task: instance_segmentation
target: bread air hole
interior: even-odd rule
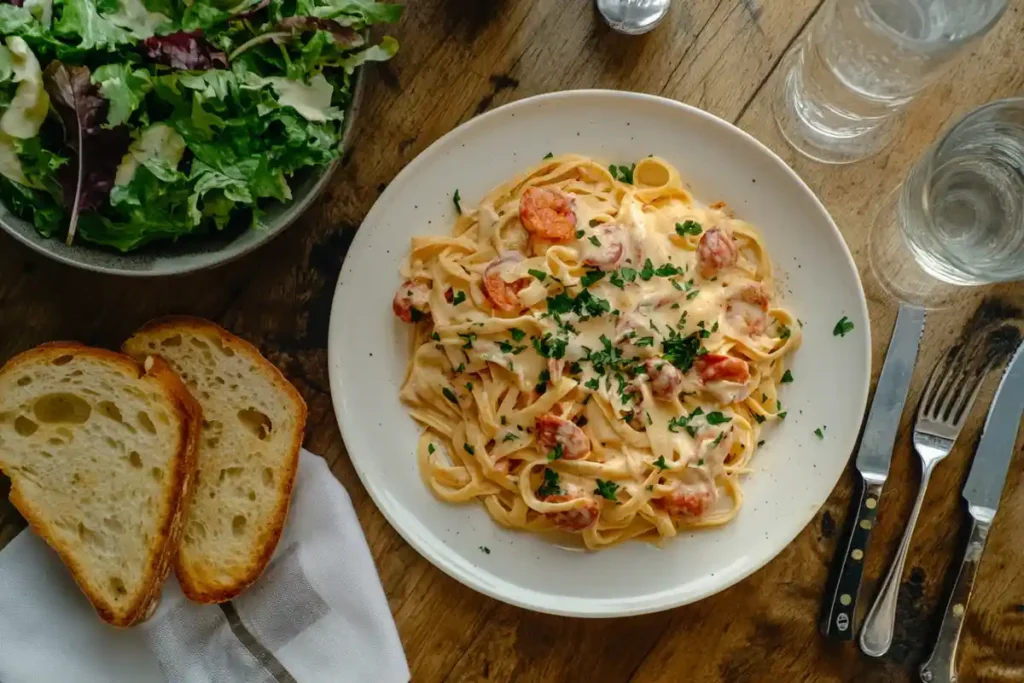
[[[34,379],[30,376],[21,376],[17,381],[17,385],[23,387],[29,385]]]
[[[111,591],[119,598],[127,594],[126,586],[121,578],[117,577],[110,577],[109,583]]]
[[[232,531],[235,536],[240,536],[244,534],[247,522],[246,517],[242,515],[235,515],[232,520]]]
[[[176,347],[181,346],[182,342],[182,336],[179,334],[162,339],[159,344],[162,347]]]
[[[118,423],[123,423],[123,416],[119,408],[113,403],[109,401],[102,401],[97,404],[98,411],[104,416]]]
[[[130,464],[135,468],[142,468],[143,464],[141,456],[137,451],[131,451],[128,456]]]
[[[67,354],[58,357],[52,361],[52,365],[61,366],[65,365],[69,363],[74,359],[73,355]]]
[[[55,393],[41,396],[33,406],[33,413],[38,421],[44,423],[60,423],[83,424],[89,420],[92,410],[88,402],[76,395],[67,393]]]
[[[156,428],[148,413],[144,411],[139,411],[137,415],[137,420],[141,427],[147,432],[151,434],[156,434]]]
[[[38,424],[27,417],[19,415],[14,421],[14,428],[17,434],[23,437],[28,437],[35,433],[38,429]]]
[[[268,467],[264,467],[262,474],[263,483],[265,487],[270,488],[273,486],[274,478],[274,473],[272,469]]]
[[[267,440],[270,436],[272,429],[272,423],[269,417],[264,413],[251,407],[246,409],[239,411],[237,416],[240,422],[260,440]]]
[[[153,467],[151,470],[151,474],[154,479],[158,481],[162,480],[163,474],[163,470],[158,467]]]

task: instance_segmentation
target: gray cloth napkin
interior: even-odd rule
[[[100,621],[55,554],[33,533],[25,530],[0,553],[0,683],[407,683],[410,675],[397,631],[365,540],[349,498],[321,458],[303,451],[287,524],[272,562],[258,582],[234,601],[220,605],[199,605],[186,600],[173,576],[165,585],[159,606],[151,618],[137,627],[120,631]]]

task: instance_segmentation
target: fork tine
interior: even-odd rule
[[[949,349],[946,360],[943,364],[941,374],[937,375],[936,385],[930,398],[930,403],[925,417],[938,420],[945,404],[947,396],[957,380],[962,364],[958,363],[964,351],[963,345]],[[940,368],[935,368],[937,374]]]
[[[976,372],[973,377],[974,382],[973,387],[968,387],[968,391],[964,392],[963,398],[953,408],[950,414],[955,426],[959,428],[964,422],[969,414],[980,391],[984,379],[993,367],[993,362],[990,361],[981,367],[980,371]]]
[[[956,352],[956,348],[950,348],[943,356],[932,372],[924,390],[919,407],[918,414],[918,419],[929,417],[932,413],[932,408],[934,404],[938,387],[945,378],[947,369],[951,362],[952,355]]]

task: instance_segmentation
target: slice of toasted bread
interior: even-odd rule
[[[230,600],[256,581],[270,559],[285,525],[306,419],[306,405],[298,392],[256,348],[207,320],[174,316],[150,322],[123,345],[126,353],[137,358],[152,354],[162,356],[179,375],[203,407],[204,419],[200,443],[194,496],[188,511],[175,571],[185,594],[192,600],[209,603]]]
[[[202,412],[174,372],[159,358],[146,359],[144,368],[125,355],[60,341],[19,354],[0,369],[0,469],[12,480],[10,499],[35,531],[57,552],[102,619],[116,626],[129,626],[148,616],[175,557],[195,464]]]

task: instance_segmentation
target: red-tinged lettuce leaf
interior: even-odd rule
[[[65,205],[72,207],[66,242],[71,244],[77,228],[80,213],[97,210],[107,201],[114,183],[116,170],[130,143],[130,134],[126,127],[105,128],[101,125],[106,121],[108,103],[100,94],[98,87],[91,83],[89,68],[82,66],[71,66],[54,60],[44,72],[44,87],[50,98],[51,104],[61,118],[65,134],[65,143],[71,152],[70,162],[62,167],[58,175],[62,187]]]
[[[8,4],[10,4],[16,7],[22,7],[23,5],[23,0],[3,0]]]
[[[153,36],[143,41],[143,49],[148,59],[155,63],[164,65],[177,70],[194,70],[203,71],[217,68],[228,69],[228,60],[225,53],[218,51],[205,40],[201,30],[184,31],[158,36]]]
[[[351,28],[343,25],[336,20],[324,18],[305,16],[292,16],[281,20],[278,24],[279,29],[299,33],[303,32],[322,31],[330,33],[336,45],[345,49],[360,47],[363,43],[363,38],[358,32]]]

